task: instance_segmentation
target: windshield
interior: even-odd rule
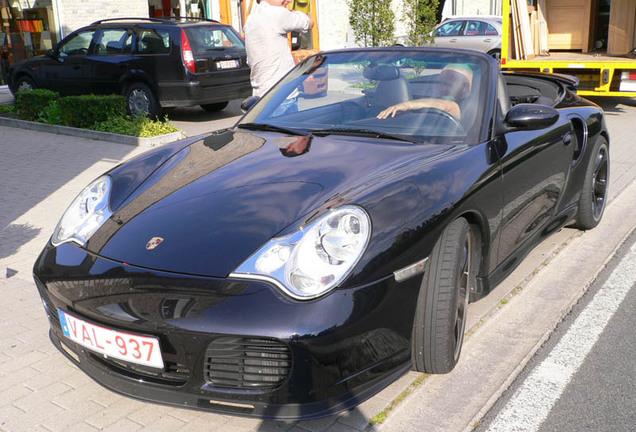
[[[479,129],[484,122],[484,105],[488,62],[484,56],[433,49],[392,48],[388,49],[365,49],[318,54],[303,61],[259,101],[255,107],[239,122],[238,127],[256,127],[267,125],[300,133],[329,134],[363,134],[386,138],[392,136],[414,142],[458,143],[479,135]]]

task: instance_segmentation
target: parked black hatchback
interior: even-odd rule
[[[126,98],[130,114],[158,116],[163,108],[201,105],[206,111],[216,111],[225,108],[230,100],[248,97],[251,92],[244,40],[231,26],[208,20],[185,18],[117,18],[97,21],[70,34],[44,56],[35,57],[15,65],[9,72],[9,87],[14,94],[21,90],[39,88],[51,89],[63,95],[84,94],[123,94]]]

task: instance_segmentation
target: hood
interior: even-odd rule
[[[231,130],[212,134],[183,148],[175,147],[175,153],[152,172],[112,210],[113,214],[90,239],[86,247],[98,255],[133,265],[167,271],[218,277],[225,277],[252,253],[273,237],[317,209],[331,202],[351,202],[357,190],[379,181],[388,181],[391,173],[415,159],[421,159],[445,150],[448,146],[335,136],[307,138],[286,136],[278,133]],[[124,165],[122,172],[132,172],[137,167]],[[118,182],[116,171],[111,173],[114,183]],[[144,163],[142,159],[128,164]]]

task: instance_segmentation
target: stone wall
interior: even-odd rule
[[[110,0],[106,1],[94,0],[57,0],[58,12],[58,19],[61,24],[61,36],[64,37],[73,31],[79,28],[101,19],[123,17],[148,17],[149,13],[148,0]]]

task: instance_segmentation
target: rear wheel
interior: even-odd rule
[[[226,102],[222,102],[207,104],[202,104],[201,106],[205,111],[210,112],[216,112],[224,109],[228,105],[229,101],[224,101]]]
[[[501,61],[501,51],[499,50],[492,50],[488,52],[489,55],[499,62]]]
[[[446,373],[451,371],[459,361],[466,325],[467,313],[471,287],[474,287],[480,259],[481,250],[479,234],[464,218],[459,218],[447,227],[436,244],[429,259],[428,267],[423,279],[417,303],[416,316],[414,321],[412,354],[415,370],[428,373]]]
[[[586,171],[585,178],[580,197],[577,219],[575,224],[576,228],[583,230],[591,229],[597,226],[601,219],[607,202],[609,181],[609,170],[610,160],[608,143],[604,137],[599,137],[593,149]]]
[[[160,106],[157,98],[149,87],[145,84],[140,82],[130,84],[126,89],[125,94],[127,108],[130,115],[137,117],[144,116],[152,118],[159,117],[161,113],[161,106]]]

